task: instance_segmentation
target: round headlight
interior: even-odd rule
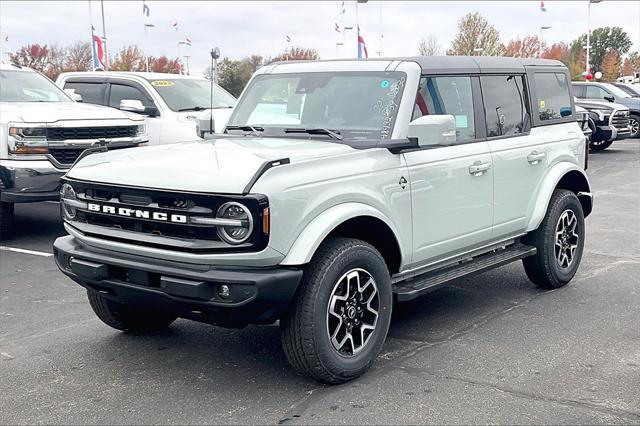
[[[226,242],[230,244],[241,244],[248,240],[253,230],[253,219],[251,213],[247,207],[242,204],[235,202],[227,202],[221,206],[218,210],[216,217],[220,219],[225,219],[238,222],[237,224],[223,225],[218,225],[216,229],[219,237]]]
[[[76,200],[77,198],[75,191],[71,185],[65,183],[62,187],[60,195],[61,200],[60,200],[62,208],[64,214],[67,219],[74,219],[76,215],[77,211],[76,207],[74,207],[70,204],[65,202],[65,200]]]

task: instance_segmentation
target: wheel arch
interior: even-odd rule
[[[322,243],[329,238],[338,236],[361,239],[373,245],[383,256],[391,274],[399,271],[404,258],[404,251],[398,240],[396,228],[388,218],[375,208],[364,204],[356,203],[344,203],[326,210],[315,218],[304,230],[295,241],[281,265],[300,265],[308,263]]]
[[[552,195],[554,190],[559,189],[565,189],[574,192],[578,197],[582,206],[585,218],[591,213],[593,208],[593,197],[589,180],[584,171],[573,164],[562,163],[557,165],[548,172],[539,189],[537,197],[530,216],[530,220],[527,227],[527,231],[536,230],[544,218]]]

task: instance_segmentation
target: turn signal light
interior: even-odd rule
[[[263,209],[262,226],[262,228],[263,234],[267,235],[269,234],[270,226],[270,221],[269,208],[267,207]]]
[[[31,146],[17,145],[13,151],[13,153],[18,154],[48,154],[49,152],[48,147],[46,146]]]

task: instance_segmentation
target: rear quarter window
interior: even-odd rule
[[[570,96],[570,86],[564,73],[535,73],[536,103],[535,104],[540,121],[558,120],[572,115],[572,110]]]

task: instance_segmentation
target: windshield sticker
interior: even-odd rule
[[[402,88],[405,83],[405,76],[396,81],[395,83],[391,84],[386,80],[388,90],[383,99],[377,100],[374,106],[376,113],[382,116],[381,139],[388,139],[391,135],[395,113],[399,105],[398,101],[396,99]]]
[[[163,80],[158,80],[156,81],[152,81],[151,84],[152,86],[159,87],[166,87],[173,86],[175,82]]]
[[[382,80],[380,84],[380,88],[381,88],[385,89],[389,87],[390,84],[388,80]]]
[[[546,105],[545,101],[544,100],[540,100],[539,103],[539,108],[540,110],[544,110]]]

